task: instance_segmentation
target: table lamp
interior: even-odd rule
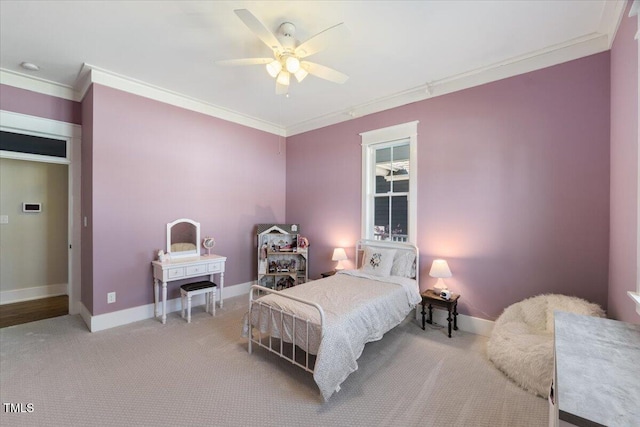
[[[335,248],[333,252],[332,259],[332,261],[338,261],[337,266],[336,264],[335,270],[340,270],[344,269],[344,266],[342,265],[342,261],[349,259],[348,258],[344,249],[345,248]]]
[[[437,259],[433,261],[429,274],[430,276],[438,279],[434,287],[434,291],[438,296],[443,290],[447,290],[447,287],[442,278],[448,278],[452,277],[451,271],[446,261],[442,259]]]

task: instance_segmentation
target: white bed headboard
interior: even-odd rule
[[[399,251],[409,251],[415,253],[415,262],[416,266],[415,273],[415,279],[419,284],[419,249],[414,245],[410,243],[379,240],[360,239],[356,245],[355,264],[356,268],[360,268],[361,261],[365,247],[381,248],[386,249],[395,249]]]

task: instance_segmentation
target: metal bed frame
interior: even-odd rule
[[[268,294],[277,294],[283,298],[291,299],[314,308],[319,314],[320,341],[324,337],[325,315],[323,308],[318,304],[311,301],[285,294],[269,288],[257,285],[251,285],[248,319],[248,353],[253,354],[253,343],[275,354],[313,374],[314,370],[310,363],[309,353],[309,338],[310,324],[317,325],[317,323],[311,321],[274,307],[259,300],[261,296]],[[360,266],[359,261],[365,247],[375,247],[391,249],[413,250],[416,255],[415,263],[416,267],[415,280],[419,282],[419,250],[415,245],[402,242],[371,240],[359,240],[356,246],[355,265]],[[265,307],[269,310],[269,321],[274,318],[272,313],[276,313],[275,319],[279,319],[279,325],[280,337],[273,338],[270,333],[265,337],[258,327],[257,337],[253,336],[252,314],[254,306]],[[297,321],[305,323],[304,331],[305,335],[306,348],[300,348],[304,353],[304,363],[299,362],[296,358],[296,325]],[[284,323],[286,317],[292,320],[292,349],[291,356],[285,352],[283,335],[285,328]],[[269,332],[274,328],[268,327]],[[274,345],[275,340],[280,342]]]
[[[288,298],[315,308],[319,312],[320,320],[319,326],[321,331],[321,339],[324,334],[325,316],[323,309],[316,303],[292,296],[280,294],[280,292],[272,289],[257,285],[252,285],[250,291],[248,348],[248,352],[252,354],[252,344],[254,343],[300,367],[309,372],[314,373],[313,369],[310,365],[308,344],[309,342],[309,329],[311,321],[297,316],[294,314],[277,309],[270,305],[256,299],[264,294],[275,293],[283,297]],[[269,320],[273,319],[273,312],[279,313],[280,328],[281,334],[285,330],[284,323],[285,316],[291,318],[292,322],[292,354],[290,358],[284,351],[284,337],[276,338],[280,343],[274,347],[273,342],[274,339],[270,333],[264,340],[268,343],[263,343],[263,334],[258,327],[257,338],[253,337],[251,321],[251,315],[254,305],[268,308],[269,312]],[[305,360],[304,365],[296,360],[296,321],[301,321],[305,323],[307,349],[302,349],[305,353]]]

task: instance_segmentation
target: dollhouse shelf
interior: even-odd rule
[[[279,290],[305,283],[308,279],[308,248],[298,246],[300,229],[298,224],[257,224],[257,258],[258,272],[257,283],[268,288]]]

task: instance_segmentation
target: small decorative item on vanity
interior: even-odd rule
[[[165,253],[163,250],[159,250],[157,254],[159,262],[165,262],[169,260],[170,259],[170,255],[169,253]]]
[[[446,285],[442,279],[452,277],[451,269],[450,271],[447,261],[440,259],[435,259],[433,263],[429,273],[430,276],[438,279],[434,287],[434,291],[436,295],[441,295],[443,291],[447,291],[448,289]]]
[[[207,254],[208,256],[211,255],[211,249],[215,246],[215,242],[214,238],[210,237],[206,237],[203,239],[203,243],[202,243],[204,248],[207,249]]]

